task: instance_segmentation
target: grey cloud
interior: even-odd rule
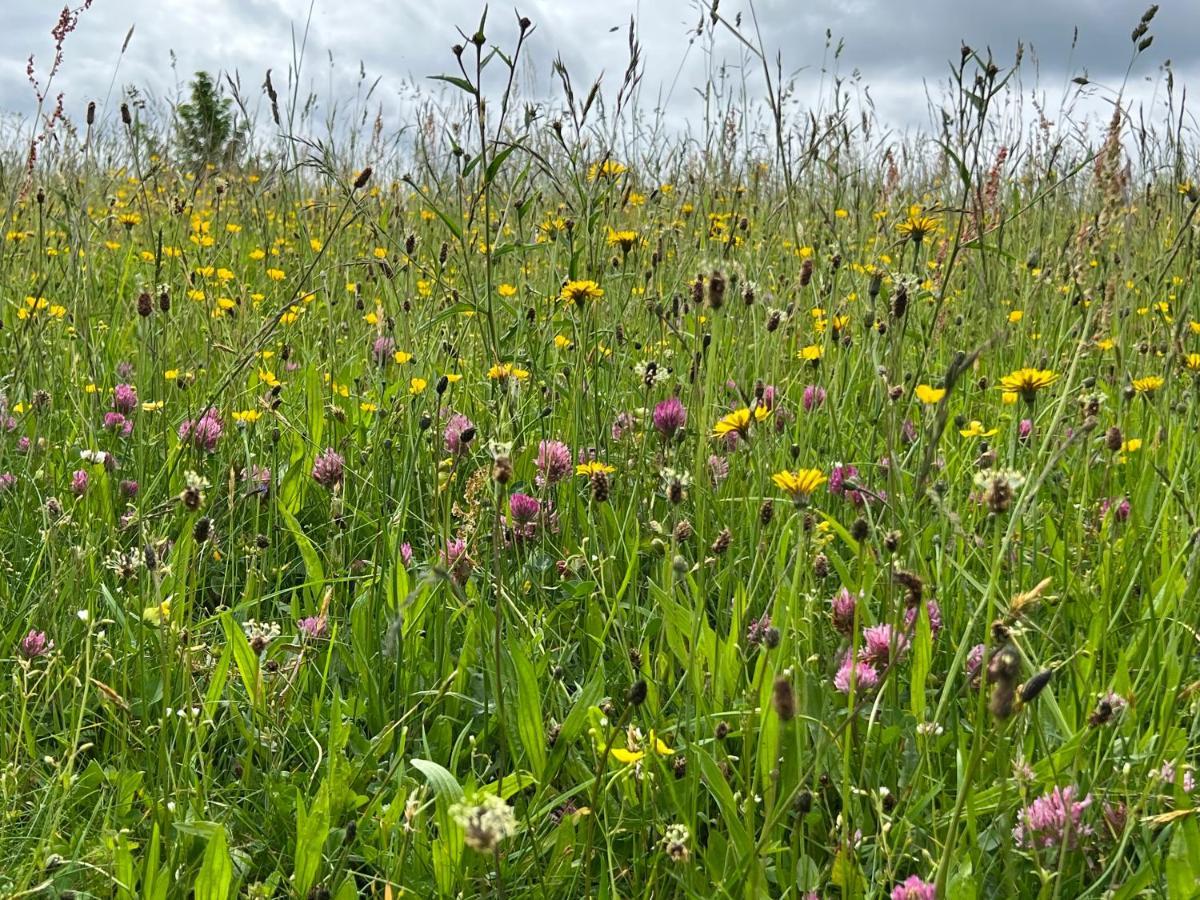
[[[941,84],[962,40],[977,48],[990,47],[1001,65],[1011,62],[1018,40],[1027,46],[1025,85],[1031,88],[1037,64],[1041,87],[1056,98],[1072,76],[1086,71],[1097,82],[1119,82],[1133,50],[1128,34],[1146,7],[1140,0],[1021,0],[987,4],[965,0],[806,0],[758,0],[755,9],[767,49],[781,51],[786,69],[800,72],[801,102],[808,102],[827,63],[826,28],[844,45],[837,67],[846,76],[857,69],[884,117],[900,127],[926,121],[926,86]],[[69,111],[77,117],[89,99],[104,100],[116,72],[110,115],[125,83],[171,99],[196,69],[239,71],[245,92],[255,99],[265,70],[271,68],[281,87],[292,59],[292,32],[302,32],[309,9],[308,0],[97,0],[65,44],[66,61],[52,91],[64,90]],[[652,105],[679,78],[669,101],[680,121],[688,121],[697,107],[693,87],[704,82],[707,39],[692,40],[702,9],[690,0],[612,0],[604,4],[574,0],[528,0],[517,5],[538,26],[528,45],[536,91],[551,91],[550,62],[558,52],[583,84],[603,70],[611,90],[626,64],[626,28],[631,15],[637,19],[644,60],[643,105]],[[426,84],[428,74],[454,70],[449,46],[459,40],[455,25],[470,33],[478,21],[481,5],[473,0],[379,2],[371,0],[315,0],[301,88],[314,91],[324,106],[352,96],[361,60],[369,81],[382,77],[377,96],[388,114],[399,115],[403,83]],[[7,26],[0,36],[0,110],[30,113],[33,95],[25,78],[25,60],[32,51],[43,74],[53,52],[49,31],[56,18],[50,6],[0,0]],[[1200,52],[1190,37],[1200,32],[1200,4],[1187,0],[1167,0],[1153,23],[1154,45],[1137,63],[1136,75],[1154,74],[1157,64],[1170,57],[1182,77],[1200,69]],[[510,46],[517,30],[511,6],[492,5],[488,36]],[[718,31],[715,56],[736,66],[745,54],[733,38]],[[741,10],[744,28],[751,26],[749,5],[725,0],[720,12],[731,19]],[[117,61],[121,43],[131,24],[137,27],[127,53]],[[756,86],[759,72],[752,64],[746,76]],[[169,69],[172,49],[178,58],[178,71]]]

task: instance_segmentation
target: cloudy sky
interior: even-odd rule
[[[817,94],[827,28],[845,43],[839,68],[847,76],[858,70],[884,120],[900,128],[927,122],[926,90],[938,90],[963,39],[974,48],[991,47],[1002,64],[1011,60],[1018,40],[1026,42],[1025,95],[1038,84],[1052,112],[1057,110],[1071,77],[1086,72],[1095,82],[1119,86],[1131,56],[1130,32],[1146,7],[1142,0],[907,0],[757,0],[755,7],[766,45],[783,53],[784,70],[796,72],[801,104]],[[114,116],[125,85],[136,85],[160,97],[174,100],[181,84],[197,69],[239,73],[246,92],[257,101],[265,70],[273,68],[276,87],[286,84],[295,35],[303,33],[311,0],[96,0],[64,47],[65,61],[51,93],[64,92],[68,113],[79,119],[89,99]],[[606,71],[606,88],[614,91],[626,64],[628,21],[637,18],[644,59],[642,106],[652,108],[661,100],[676,121],[693,119],[699,106],[696,91],[714,60],[738,65],[743,55],[731,36],[720,33],[710,55],[706,39],[693,40],[701,7],[693,0],[520,0],[519,10],[537,25],[530,42],[529,73],[542,91],[551,91],[550,62],[558,52],[581,84]],[[453,68],[449,47],[459,39],[455,26],[472,31],[483,6],[478,0],[313,0],[302,83],[327,109],[333,99],[345,105],[353,96],[361,66],[370,80],[381,78],[373,103],[399,126],[409,85]],[[34,53],[37,72],[44,75],[54,57],[50,30],[58,17],[55,0],[0,0],[5,26],[0,36],[0,112],[29,114],[34,105],[25,62]],[[1188,84],[1200,77],[1200,1],[1164,0],[1152,28],[1155,45],[1138,59],[1133,71],[1134,95],[1151,99],[1164,62],[1170,59],[1179,83]],[[511,46],[516,20],[510,5],[493,4],[487,37]],[[739,11],[749,26],[747,0],[722,0],[720,13],[732,20]],[[131,27],[135,28],[124,56],[120,49]],[[1102,109],[1102,90],[1087,102]]]

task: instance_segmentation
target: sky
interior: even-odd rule
[[[369,83],[378,78],[370,112],[382,105],[385,129],[399,128],[411,108],[412,84],[430,88],[429,75],[455,71],[450,46],[461,40],[455,26],[473,32],[483,6],[474,0],[110,0],[94,0],[64,45],[64,61],[49,93],[63,92],[67,114],[78,120],[91,99],[106,116],[116,116],[125,86],[133,85],[155,97],[173,101],[196,69],[236,74],[252,103],[260,103],[262,81],[268,68],[281,93],[293,61],[293,46],[309,25],[300,84],[317,95],[320,111],[352,102],[361,71]],[[762,38],[771,54],[780,53],[784,72],[796,78],[795,107],[813,104],[820,91],[827,29],[842,46],[838,71],[868,87],[880,119],[899,130],[928,124],[927,92],[937,93],[963,41],[978,49],[990,47],[1001,65],[1011,62],[1019,40],[1025,42],[1024,95],[1040,92],[1053,117],[1074,76],[1085,74],[1099,86],[1086,90],[1083,110],[1102,115],[1108,88],[1120,86],[1131,57],[1130,33],[1147,6],[1140,0],[906,0],[757,0],[753,6]],[[713,67],[726,62],[736,74],[746,55],[734,37],[720,30],[714,43],[695,35],[702,7],[694,0],[520,0],[518,10],[533,22],[525,73],[532,93],[552,94],[551,60],[559,53],[582,91],[602,71],[607,97],[614,93],[627,64],[627,30],[631,16],[637,21],[644,63],[641,103],[644,110],[661,105],[675,125],[694,126],[702,106],[697,89]],[[50,32],[61,8],[52,0],[0,0],[0,112],[27,116],[34,108],[34,95],[25,72],[31,54],[43,79],[55,55]],[[1178,86],[1200,77],[1200,1],[1164,0],[1151,28],[1155,44],[1135,62],[1129,95],[1147,101],[1162,93],[1161,66],[1170,59]],[[492,4],[487,37],[510,48],[517,32],[513,6]],[[751,29],[749,0],[721,0],[720,13],[731,21],[740,11],[744,28]],[[762,91],[758,70],[750,71],[750,90]]]

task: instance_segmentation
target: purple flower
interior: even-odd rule
[[[214,451],[223,433],[223,424],[217,412],[209,409],[197,420],[187,420],[180,425],[178,433],[180,441],[184,443],[191,443],[195,448],[209,452]]]
[[[314,616],[306,617],[298,621],[298,627],[303,637],[310,640],[322,640],[328,636],[328,621],[326,615]]]
[[[942,620],[939,606],[933,598],[925,602],[929,618],[931,638],[936,638],[942,627]],[[915,626],[918,606],[910,606],[905,613],[905,629],[910,632]]]
[[[727,458],[715,454],[710,456],[707,462],[710,476],[714,487],[719,487],[722,482],[728,477],[729,471],[729,462]]]
[[[980,673],[985,650],[985,645],[981,643],[973,646],[968,654],[965,665],[965,671],[968,678],[973,686],[978,686],[980,679]]]
[[[556,483],[569,474],[571,470],[571,456],[570,451],[566,444],[555,440],[544,440],[539,443],[538,453],[535,464],[537,471],[536,482],[539,486],[543,486]]]
[[[137,392],[135,387],[125,383],[120,383],[114,388],[113,403],[113,407],[117,412],[127,416],[131,414],[137,408],[138,402]]]
[[[331,448],[327,448],[313,460],[312,477],[320,485],[331,490],[342,482],[344,475],[344,458]]]
[[[128,437],[132,431],[133,427],[133,422],[120,412],[109,411],[104,415],[104,428],[115,433],[120,433],[123,437]]]
[[[846,485],[847,480],[852,487],[856,482],[859,473],[855,466],[836,463],[831,469],[828,484],[828,489],[831,494],[842,496],[854,505],[861,505],[864,501],[864,495],[859,491]]]
[[[1081,800],[1076,800],[1078,788],[1072,784],[1064,788],[1057,787],[1033,801],[1020,813],[1018,823],[1013,830],[1013,836],[1018,845],[1028,848],[1053,848],[1063,846],[1075,848],[1079,837],[1092,834],[1092,828],[1082,823],[1083,814],[1093,801],[1090,793]]]
[[[770,411],[774,411],[776,407],[776,403],[778,399],[778,389],[773,385],[764,385],[761,398],[761,405]]]
[[[395,347],[395,342],[393,338],[389,336],[379,336],[374,340],[371,351],[374,360],[377,365],[382,366],[386,365],[392,357]]]
[[[873,689],[879,684],[879,675],[877,670],[867,662],[861,660],[856,662],[848,651],[844,656],[833,681],[835,687],[840,693],[850,694],[852,676],[858,690],[868,691]]]
[[[448,419],[443,432],[443,441],[446,452],[457,455],[467,452],[476,432],[475,426],[468,417],[460,413],[452,413]]]
[[[242,480],[246,487],[247,496],[255,496],[264,497],[269,496],[272,474],[269,468],[256,464],[252,464],[242,473]]]
[[[860,651],[860,657],[864,662],[884,668],[895,658],[901,658],[908,647],[908,637],[902,632],[896,632],[888,623],[865,628],[863,632],[864,644]]]
[[[853,630],[858,598],[843,586],[830,600],[832,622],[836,630],[844,635],[849,636]]]
[[[656,405],[652,418],[654,428],[666,439],[670,439],[687,424],[687,410],[677,396],[673,396]]]
[[[1101,502],[1100,514],[1102,518],[1111,511],[1116,522],[1123,522],[1127,520],[1131,511],[1131,505],[1128,498],[1123,497],[1119,499],[1113,498],[1105,498]]]
[[[53,649],[53,642],[48,639],[47,635],[43,632],[31,629],[20,642],[18,648],[20,654],[24,659],[29,660],[45,655]]]
[[[746,641],[748,645],[753,646],[763,643],[767,633],[771,626],[771,616],[765,612],[760,618],[751,622],[747,630]]]
[[[1019,421],[1018,432],[1018,439],[1023,442],[1027,441],[1031,438],[1033,431],[1033,423],[1031,419],[1026,418]]]
[[[613,441],[620,441],[626,433],[633,429],[635,422],[633,416],[627,412],[621,412],[616,418],[611,428],[611,434]]]
[[[80,469],[75,471],[72,476],[71,487],[72,492],[78,497],[82,496],[86,493],[89,483],[89,478],[88,473],[84,470]]]
[[[10,472],[0,473],[0,494],[8,491],[16,484],[16,477]]]
[[[122,480],[119,485],[119,490],[122,495],[128,498],[132,498],[136,496],[139,490],[139,485],[137,481],[131,480]]]
[[[445,549],[442,553],[442,564],[449,572],[456,584],[463,584],[469,576],[472,568],[472,564],[467,554],[466,542],[460,538],[447,540]]]
[[[413,559],[413,551],[410,543],[406,542],[401,544],[400,553],[402,565],[406,568],[410,567]]]
[[[1165,761],[1160,768],[1158,772],[1159,777],[1165,784],[1173,786],[1176,784],[1177,769],[1173,762]],[[1195,789],[1195,777],[1192,768],[1184,768],[1180,785],[1185,794],[1191,794]]]
[[[17,445],[18,453],[26,454],[30,451],[31,445],[30,439],[26,436],[21,436],[18,440]]]
[[[802,397],[802,404],[805,412],[810,412],[822,406],[827,398],[827,393],[825,389],[817,385],[809,385],[805,386]]]
[[[522,493],[515,493],[509,496],[509,506],[511,515],[514,522],[520,525],[528,525],[535,522],[541,512],[541,503],[533,497]]]
[[[936,887],[935,883],[924,881],[914,874],[896,886],[891,893],[891,900],[936,900]]]

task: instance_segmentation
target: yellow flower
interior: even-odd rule
[[[972,420],[967,427],[959,431],[960,435],[964,437],[989,437],[998,433],[998,429],[985,430],[982,424],[979,420]]]
[[[636,232],[632,230],[615,230],[609,227],[607,234],[607,241],[610,246],[618,246],[624,252],[629,252],[636,243],[638,236]]]
[[[904,221],[897,223],[895,227],[897,232],[901,237],[918,244],[922,243],[926,236],[937,230],[940,225],[940,220],[924,214],[919,206],[910,207],[908,216]]]
[[[260,419],[261,415],[260,411],[253,409],[234,411],[232,417],[235,424],[244,425],[252,424]]]
[[[1115,342],[1112,338],[1104,338],[1096,340],[1096,347],[1102,351],[1107,351],[1113,349]]]
[[[258,372],[259,381],[268,386],[273,388],[279,386],[281,383],[272,371],[264,369],[260,369]]]
[[[627,172],[626,166],[612,159],[607,159],[603,163],[593,164],[589,167],[588,176],[588,180],[593,182],[601,178],[610,179],[615,179]]]
[[[410,379],[409,393],[414,396],[423,392],[427,388],[428,380],[418,377],[414,377]]]
[[[1139,394],[1152,394],[1159,390],[1164,384],[1164,379],[1159,376],[1146,376],[1132,381],[1132,386],[1135,392]]]
[[[1185,366],[1188,370],[1195,371],[1200,371],[1200,353],[1189,353],[1184,359]]]
[[[597,300],[603,296],[604,292],[594,280],[573,280],[566,283],[561,290],[560,297],[563,301],[581,304],[587,300]]]
[[[1019,323],[1023,317],[1023,310],[1012,310],[1008,315],[1008,322],[1014,324]]]
[[[927,384],[919,384],[915,390],[915,397],[922,403],[931,405],[940,402],[946,394],[945,388],[934,388]]]
[[[608,464],[593,460],[576,466],[576,474],[582,476],[591,477],[598,474],[602,474],[607,475],[615,472],[616,468]]]
[[[1142,447],[1143,441],[1137,438],[1131,438],[1123,442],[1120,449],[1122,453],[1130,453],[1138,451]]]
[[[625,765],[633,765],[645,758],[647,752],[644,748],[633,750],[615,747],[610,750],[611,756],[619,762]],[[652,746],[658,755],[667,756],[673,755],[675,751],[668,746],[661,738],[657,737],[652,729],[646,742],[646,746]]]
[[[573,346],[573,342],[569,338],[561,334],[557,334],[554,340],[554,343],[557,349],[562,350],[566,350]]]
[[[276,268],[267,268],[266,273],[268,278],[274,281],[281,281],[285,277],[285,273],[283,270]]]
[[[393,358],[396,364],[404,365],[412,360],[412,354],[404,351],[397,350],[393,354]]]
[[[807,468],[794,471],[783,471],[773,475],[772,479],[776,486],[786,493],[798,504],[806,502],[810,495],[828,480],[821,470],[813,468]]]
[[[797,358],[810,362],[814,362],[822,358],[824,354],[824,348],[819,345],[807,345],[798,352]]]
[[[743,438],[747,437],[751,424],[755,421],[762,421],[769,416],[770,410],[763,406],[756,406],[754,410],[744,407],[727,414],[717,421],[713,428],[713,436],[717,438],[724,438],[731,434],[735,434]]]
[[[501,283],[497,290],[498,294],[502,297],[508,298],[516,295],[517,289],[515,286],[507,283]]]
[[[502,363],[491,366],[486,374],[487,378],[491,380],[505,380],[511,377],[517,380],[523,380],[528,378],[530,373],[509,363]]]
[[[1018,394],[1028,402],[1032,402],[1038,391],[1054,383],[1058,377],[1055,373],[1049,370],[1041,370],[1027,367],[1015,371],[1000,379],[1000,387],[1006,392]]]

